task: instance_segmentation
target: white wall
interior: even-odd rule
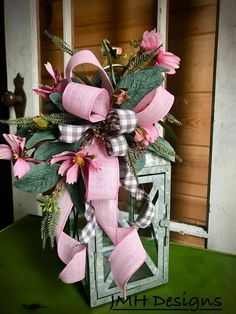
[[[25,116],[31,116],[39,114],[39,98],[36,94],[32,92],[32,88],[38,86],[38,51],[37,28],[37,0],[4,0],[5,22],[6,53],[8,90],[14,92],[14,87],[13,80],[18,72],[24,77],[24,89],[26,93],[27,99],[26,111]],[[38,213],[35,194],[23,192],[14,188],[13,190],[14,212],[14,218],[17,219],[29,213]]]
[[[215,97],[213,131],[212,162],[211,174],[210,193],[209,232],[208,248],[225,252],[236,253],[236,157],[236,24],[235,20],[236,6],[236,1],[228,0],[222,0],[220,4],[219,29],[217,56],[216,78]]]

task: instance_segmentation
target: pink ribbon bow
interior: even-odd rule
[[[125,295],[126,285],[129,279],[140,267],[146,259],[146,253],[143,247],[135,227],[118,228],[118,194],[120,183],[120,173],[118,157],[114,156],[108,156],[106,148],[103,142],[95,140],[92,145],[94,154],[98,157],[102,166],[100,171],[96,171],[93,167],[89,167],[88,175],[86,177],[86,201],[91,203],[95,210],[96,220],[101,227],[114,244],[114,248],[109,258],[114,279],[121,292]],[[104,121],[111,108],[110,100],[113,93],[113,88],[106,73],[92,52],[87,50],[79,52],[72,56],[66,68],[66,76],[68,83],[63,95],[62,100],[65,110],[75,115],[92,122]],[[70,283],[82,280],[85,275],[86,245],[80,243],[63,232],[64,227],[73,205],[67,190],[58,197],[58,204],[61,210],[60,222],[57,229],[57,246],[58,254],[62,261],[67,265],[61,273],[60,277],[65,283]],[[134,110],[136,114],[137,124],[143,126],[152,124],[165,116],[170,109],[173,103],[174,97],[162,87],[158,87],[143,98]],[[84,63],[89,63],[98,67],[101,75],[102,83],[102,88],[93,87],[81,84],[75,83],[71,81],[71,74],[74,67]]]

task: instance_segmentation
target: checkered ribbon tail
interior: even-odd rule
[[[126,188],[137,201],[141,201],[144,200],[148,205],[147,210],[143,213],[141,213],[137,220],[134,223],[136,227],[141,228],[145,228],[150,225],[154,217],[155,213],[155,207],[152,203],[148,194],[140,188],[139,189],[138,184],[135,177],[134,176],[130,171],[131,170],[126,169],[126,172],[124,176],[121,180],[122,185]]]
[[[109,112],[106,118],[106,122],[109,127],[109,136],[106,137],[106,145],[107,151],[110,156],[126,156],[128,149],[128,145],[126,140],[123,134],[126,133],[130,133],[134,131],[137,123],[136,114],[130,110],[117,109]]]
[[[68,143],[73,143],[80,139],[83,134],[90,126],[91,125],[78,125],[62,124],[58,124],[58,128],[59,128],[61,134],[59,138],[60,141]]]
[[[87,222],[86,226],[82,229],[79,239],[80,243],[84,243],[84,244],[88,243],[95,235],[97,222],[96,224],[96,222],[95,211],[93,207],[90,203],[86,202],[85,218],[86,218]]]
[[[149,196],[146,192],[139,188],[136,180],[132,173],[128,170],[125,175],[121,182],[123,186],[127,189],[136,200],[140,201],[144,200],[148,203],[148,207],[144,214],[141,214],[135,222],[135,226],[139,228],[145,228],[150,225],[155,214],[155,207],[150,200]],[[96,222],[95,211],[93,207],[90,203],[86,202],[85,217],[87,221],[86,225],[81,232],[79,239],[80,243],[87,243],[95,236],[96,228],[97,223]]]

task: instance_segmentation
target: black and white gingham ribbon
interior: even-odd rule
[[[126,188],[137,201],[145,201],[148,206],[146,210],[139,215],[138,219],[133,224],[138,228],[144,228],[148,227],[151,223],[154,217],[155,213],[155,207],[150,199],[149,195],[139,187],[135,177],[134,176],[127,167],[126,165],[121,165],[125,167],[125,171],[124,176],[121,180],[121,184]],[[88,223],[83,229],[80,236],[80,243],[88,243],[90,239],[92,239],[95,235],[96,227],[96,223],[95,210],[90,203],[86,203],[86,207],[85,216]]]
[[[109,112],[106,118],[106,122],[108,126],[108,136],[106,136],[105,141],[107,151],[110,156],[126,156],[128,149],[128,145],[124,135],[122,135],[126,133],[130,133],[134,131],[137,123],[136,114],[130,110],[117,109]]]
[[[126,133],[130,133],[134,131],[137,123],[136,114],[130,110],[116,109],[109,112],[105,120],[104,126],[105,130],[103,136],[107,151],[110,156],[125,156],[128,149],[128,145],[124,135],[122,135]],[[94,125],[79,125],[59,124],[59,129],[61,134],[59,140],[67,143],[71,143],[75,142],[80,139],[84,132],[90,128],[94,128]]]
[[[146,210],[146,211],[141,212],[141,213],[138,218],[135,222],[134,225],[139,228],[145,228],[150,225],[154,217],[155,213],[155,207],[150,199],[149,195],[143,190],[139,188],[137,180],[128,168],[126,164],[124,165],[125,170],[123,178],[121,178],[121,183],[131,194],[137,201],[144,201],[147,205],[148,206]]]
[[[73,143],[80,139],[83,134],[86,130],[90,128],[90,125],[78,125],[62,124],[58,124],[58,127],[60,131],[60,135],[59,140],[63,142],[69,143]]]
[[[111,111],[107,114],[106,121],[106,122],[109,126],[109,133],[111,133],[111,135],[116,134],[120,134],[129,133],[133,132],[136,126],[137,122],[137,120],[135,112],[131,110],[125,109],[116,109]]]
[[[84,214],[87,221],[87,222],[86,226],[82,229],[79,239],[80,243],[87,243],[95,236],[96,228],[96,221],[95,212],[94,208],[90,203],[86,202],[86,207],[85,212]]]

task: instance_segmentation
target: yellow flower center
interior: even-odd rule
[[[74,157],[73,161],[74,163],[80,165],[78,166],[83,167],[85,163],[85,162],[84,158],[80,156],[75,156],[77,157]]]
[[[18,157],[20,157],[18,153],[13,153],[13,158],[16,160],[20,158]]]
[[[144,135],[148,133],[142,128],[136,128],[135,131],[141,135],[145,136]]]

